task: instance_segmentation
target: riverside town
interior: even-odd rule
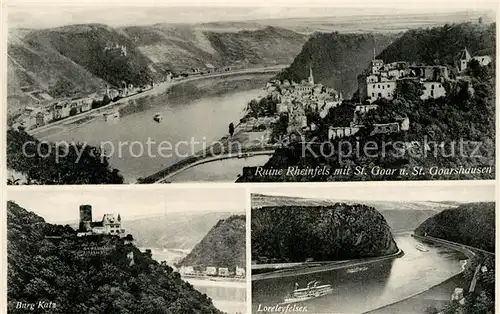
[[[303,28],[277,21],[249,30],[244,26],[229,33],[219,29],[208,31],[197,24],[185,27],[191,31],[179,31],[175,25],[110,28],[97,24],[86,24],[36,31],[10,30],[9,73],[7,152],[8,184],[93,184],[213,182],[268,182],[405,180],[398,170],[391,176],[334,175],[334,169],[359,166],[378,166],[388,169],[423,167],[425,175],[418,176],[418,180],[441,180],[493,179],[495,175],[495,22],[488,14],[478,13],[471,15],[446,15],[443,20],[428,16],[408,17],[398,22],[405,27],[395,33],[374,21],[370,25],[326,22],[313,25],[336,25],[331,31],[303,32]],[[45,73],[44,66],[34,67],[27,52],[38,49],[63,63],[70,59],[74,68]],[[312,176],[308,173],[271,173],[264,169],[317,169],[328,169]],[[467,169],[491,167],[492,171],[447,171],[431,174],[430,167]],[[196,44],[191,42],[190,32],[201,36]],[[421,21],[433,19],[432,27]],[[277,41],[288,49],[278,49]],[[373,32],[375,24],[383,30]],[[76,40],[75,47],[68,45],[72,40]],[[232,27],[223,23],[217,27]]]
[[[201,2],[194,6],[173,6],[161,0],[134,6],[123,2],[62,6],[39,1],[24,5],[6,5],[6,150],[5,169],[7,273],[5,311],[10,313],[169,314],[321,314],[344,313],[369,314],[494,314],[496,306],[495,284],[497,137],[496,86],[497,8],[491,3],[425,3],[349,1],[353,7],[340,7],[334,0],[319,7],[297,6],[213,6]]]

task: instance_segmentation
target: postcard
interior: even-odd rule
[[[8,313],[208,313],[246,313],[247,296],[245,191],[228,189],[153,190],[65,189],[52,188],[39,190],[15,189],[8,193],[7,211]],[[197,200],[186,196],[192,193],[198,193]]]
[[[487,181],[479,185],[463,183],[457,185],[447,184],[391,185],[364,185],[358,188],[349,184],[332,189],[325,187],[276,187],[252,189],[251,234],[252,313],[369,313],[373,314],[402,313],[495,313],[495,184]]]
[[[10,5],[7,9],[8,42],[7,49],[7,184],[97,184],[207,182],[297,182],[495,179],[495,85],[496,27],[494,10],[464,9],[406,8],[388,3],[386,8],[293,7],[289,8],[226,6],[149,7],[127,6]]]

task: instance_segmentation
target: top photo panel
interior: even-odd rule
[[[8,6],[7,87],[7,185],[117,184],[135,184],[202,182],[295,182],[495,179],[495,143],[496,11],[486,9],[407,9],[400,3],[398,8],[365,8],[189,7],[166,7],[12,6]]]

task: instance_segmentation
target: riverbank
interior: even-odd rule
[[[289,65],[277,65],[266,67],[245,69],[219,73],[215,73],[190,77],[185,79],[168,82],[162,82],[156,85],[152,89],[117,100],[99,108],[89,110],[80,114],[63,119],[38,128],[27,131],[30,135],[35,135],[61,125],[71,124],[86,118],[101,114],[106,111],[115,110],[131,101],[147,97],[156,96],[165,93],[174,86],[185,83],[199,80],[236,75],[267,73],[277,73]]]
[[[466,282],[462,276],[462,272],[443,282],[428,289],[402,300],[362,314],[397,314],[401,313],[410,314],[424,314],[428,307],[441,308],[447,304],[450,300],[453,292],[456,287],[466,287]]]
[[[181,276],[182,280],[186,281],[195,286],[214,287],[228,287],[246,289],[246,281],[245,279],[241,280],[230,280],[229,278],[224,280],[225,279],[214,280],[197,278],[191,277]]]
[[[89,146],[102,147],[105,152],[111,167],[117,169],[124,178],[125,183],[132,184],[137,182],[139,178],[147,177],[189,157],[198,151],[218,142],[221,137],[228,133],[228,127],[230,123],[237,125],[243,115],[248,102],[263,95],[262,87],[274,74],[247,74],[201,80],[176,85],[166,93],[153,97],[147,97],[122,105],[119,109],[120,117],[111,121],[105,121],[102,116],[92,118],[83,124],[61,125],[42,135],[42,133],[36,136],[39,140],[68,143],[84,143]],[[153,121],[153,117],[157,112],[164,117],[160,123]]]
[[[455,274],[446,280],[423,291],[417,293],[404,299],[365,313],[363,314],[390,314],[395,313],[420,314],[424,313],[427,308],[432,307],[440,309],[448,303],[455,288],[458,287],[466,288],[470,284],[461,276],[466,268],[462,268],[459,272]],[[430,242],[445,246],[466,255],[470,259],[476,254],[470,249],[476,249],[467,246],[437,238],[420,236],[413,234],[411,236],[424,242]]]
[[[200,152],[201,155],[197,155],[189,157],[150,176],[138,180],[138,183],[144,184],[151,183],[169,183],[168,180],[174,176],[188,169],[204,164],[216,161],[235,158],[247,158],[255,156],[266,155],[272,156],[274,152],[273,146],[263,147],[265,148],[256,147],[246,148],[236,152],[232,152],[224,154],[216,154],[209,152],[204,152],[208,155],[204,157],[203,152]]]
[[[256,274],[252,274],[252,282],[253,281],[263,280],[275,278],[280,278],[292,276],[296,276],[316,273],[362,266],[391,259],[398,258],[404,256],[404,251],[399,248],[398,252],[392,254],[379,257],[361,259],[338,261],[311,263],[274,264],[256,265],[252,265],[252,273],[256,270],[269,269],[274,269],[274,271]]]
[[[217,281],[203,280],[191,278],[186,278],[182,277],[182,279],[192,285],[195,289],[211,298],[215,307],[228,314],[241,314],[246,313],[246,281],[241,282],[229,281]]]
[[[274,152],[279,146],[279,144],[269,144],[266,139],[270,137],[270,129],[266,132],[248,132],[241,129],[238,123],[235,128],[236,132],[233,136],[227,135],[222,137],[216,142],[205,149],[201,150],[190,156],[185,158],[170,166],[162,170],[144,178],[140,178],[136,181],[141,184],[158,183],[170,183],[169,179],[178,174],[188,169],[211,162],[228,159],[237,158],[249,158],[255,156],[267,155],[272,156]]]

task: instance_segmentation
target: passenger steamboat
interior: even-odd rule
[[[298,288],[298,284],[296,284],[296,289],[289,296],[285,297],[284,302],[280,303],[283,305],[295,303],[302,302],[317,298],[333,293],[333,289],[331,285],[327,284],[320,285],[320,281],[312,281],[308,283],[306,288]]]

